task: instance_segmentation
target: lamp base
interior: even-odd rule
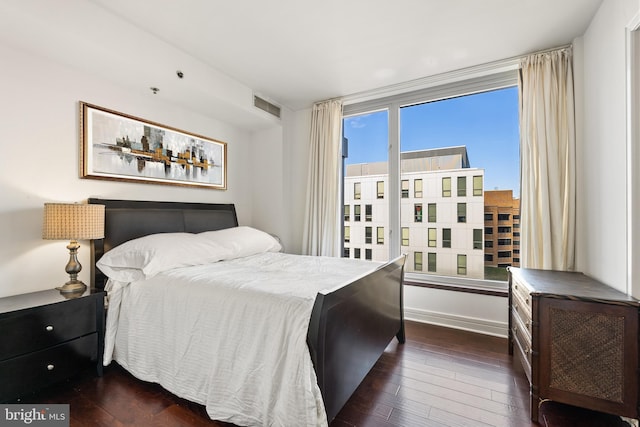
[[[70,280],[60,287],[54,288],[58,290],[62,293],[82,293],[88,288],[82,281],[76,280]]]

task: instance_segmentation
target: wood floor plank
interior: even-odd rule
[[[630,427],[618,417],[551,402],[544,403],[540,409],[540,425],[529,421],[529,385],[520,367],[508,354],[505,339],[412,322],[406,322],[407,343],[403,345],[391,342],[380,359],[329,427],[541,427]],[[158,385],[140,381],[114,363],[105,369],[104,377],[98,378],[89,372],[14,402],[43,403],[70,403],[71,413],[70,426],[136,427],[191,426],[233,427],[232,424],[211,420],[203,406],[175,396]]]

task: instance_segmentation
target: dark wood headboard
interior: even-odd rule
[[[113,247],[130,240],[151,234],[173,232],[185,232],[196,233],[234,227],[239,226],[234,204],[217,204],[120,200],[90,198],[87,203],[105,205],[105,238],[91,241],[91,288],[104,289],[107,278],[95,265],[102,255]]]

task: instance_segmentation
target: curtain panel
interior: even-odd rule
[[[340,195],[341,182],[340,155],[342,132],[342,101],[336,100],[332,100],[314,104],[312,112],[308,174],[307,197],[303,246],[304,253],[309,255],[340,256]]]
[[[519,76],[521,143],[521,267],[562,270],[573,270],[575,266],[575,213],[576,207],[575,124],[572,59],[571,47],[559,50],[531,55],[522,60]]]

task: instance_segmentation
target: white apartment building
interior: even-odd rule
[[[402,153],[401,164],[401,250],[408,255],[405,271],[482,279],[484,275],[484,190],[484,169],[470,168],[465,146]],[[344,248],[343,255],[347,257],[385,261],[389,258],[388,240],[389,232],[388,185],[387,162],[347,165],[345,176],[344,203]]]

